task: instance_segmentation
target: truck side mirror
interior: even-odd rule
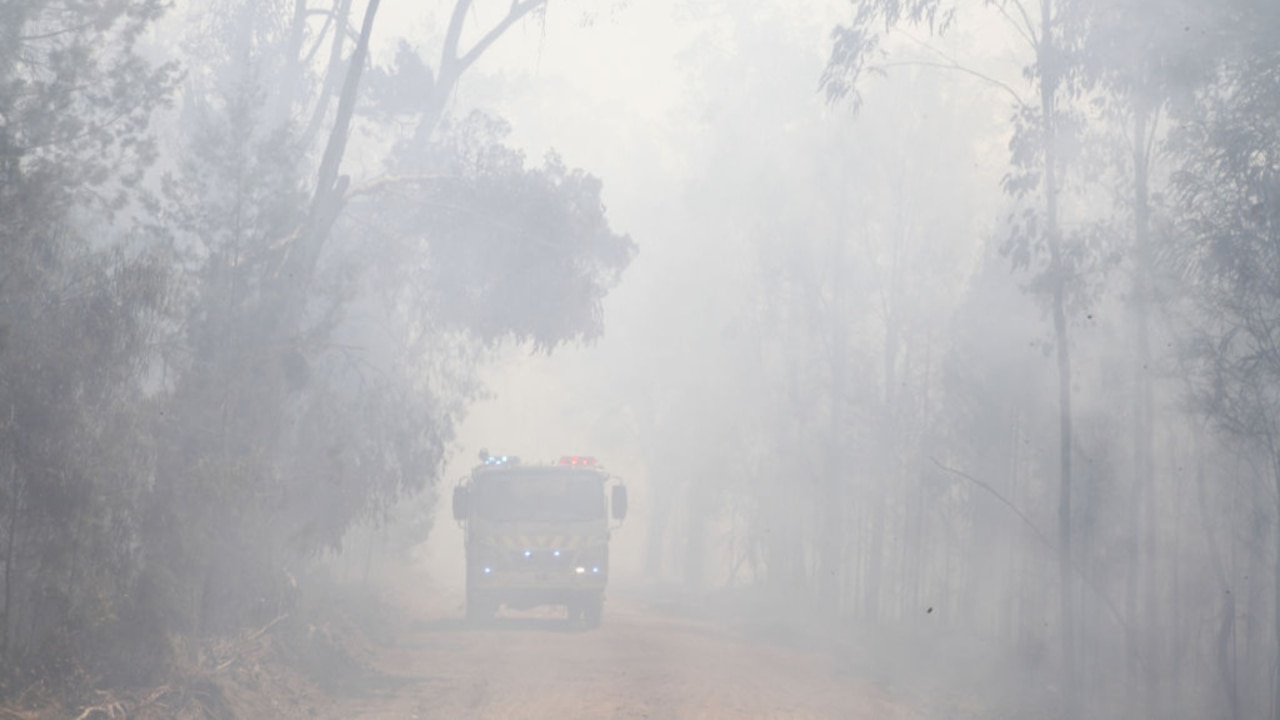
[[[627,514],[628,504],[627,486],[620,485],[616,485],[611,488],[611,510],[612,518],[619,521],[624,520]]]
[[[469,513],[469,496],[467,488],[463,486],[456,486],[453,491],[452,504],[453,519],[460,522],[467,518]]]

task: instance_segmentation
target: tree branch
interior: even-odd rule
[[[458,71],[462,72],[468,67],[514,24],[535,9],[546,4],[547,0],[514,0],[506,16],[477,42],[459,61]]]
[[[331,46],[327,70],[312,115],[302,136],[303,147],[310,148],[320,128],[327,111],[329,101],[333,93],[342,59],[342,51],[345,44],[346,34],[339,28],[335,26],[333,42]],[[335,0],[335,13],[334,22],[346,26],[350,11],[351,0]]]
[[[987,483],[974,477],[966,472],[944,465],[934,457],[930,457],[930,461],[937,467],[943,471],[966,480],[984,490],[990,495],[1013,512],[1032,532],[1042,544],[1054,554],[1058,554],[1058,549],[1039,528],[1032,519],[1028,516],[1016,505]]]
[[[1007,20],[1018,35],[1024,39],[1033,50],[1037,46],[1038,42],[1035,36],[1034,31],[1030,26],[1023,28],[1019,23],[1009,12],[1005,2],[996,3],[999,12]],[[1024,22],[1027,22],[1027,17],[1025,11],[1019,6]]]
[[[458,51],[465,15],[471,4],[471,0],[456,0],[441,53],[438,71],[425,109],[414,133],[413,143],[416,147],[425,145],[441,119],[448,98],[462,73],[472,64],[503,34],[514,24],[535,9],[545,5],[548,0],[513,0],[506,16],[485,34],[468,52],[460,56]]]
[[[339,17],[341,0],[334,0],[332,8],[328,10],[316,10],[308,11],[308,16],[319,14],[324,15],[324,22],[320,29],[317,33],[312,46],[307,52],[304,57],[304,64],[310,64],[317,52],[324,44],[324,40],[328,33],[330,27]]]
[[[441,71],[443,72],[446,64],[452,65],[459,60],[458,49],[462,28],[466,13],[471,4],[471,0],[457,0],[447,29],[442,52]]]
[[[1041,40],[1036,34],[1036,26],[1032,21],[1025,7],[1020,0],[1008,0],[1012,2],[1017,9],[1025,26],[1025,31],[1033,41],[1033,48],[1037,48]]]
[[[370,39],[380,0],[369,0],[364,17],[360,36],[349,62],[334,121],[317,174],[317,182],[308,213],[303,226],[293,234],[280,268],[289,271],[294,280],[288,294],[293,306],[287,301],[281,311],[286,314],[298,311],[316,264],[333,225],[341,211],[348,178],[338,176],[348,140],[362,73],[368,54]]]
[[[918,61],[902,61],[886,63],[876,67],[881,69],[904,66],[920,66],[958,71],[975,77],[984,81],[993,86],[1006,92],[1021,107],[1026,107],[1027,105],[1015,89],[1003,82],[981,72],[964,66],[954,62],[945,63],[920,60]]]
[[[963,471],[944,465],[934,457],[929,457],[930,461],[941,470],[964,479],[987,491],[994,498],[1014,512],[1033,533],[1041,543],[1055,555],[1060,555],[1060,551],[1025,513],[1013,503],[988,484]],[[1147,661],[1134,637],[1131,629],[1123,616],[1111,600],[1080,568],[1073,560],[1070,564],[1070,568],[1077,578],[1099,598],[1107,609],[1112,618],[1125,634],[1129,641],[1128,646],[1134,649],[1134,657],[1142,668],[1147,668]]]

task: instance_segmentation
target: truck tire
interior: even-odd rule
[[[492,619],[497,609],[497,605],[493,600],[478,593],[468,592],[466,600],[466,618],[468,622],[475,623],[483,622]]]
[[[582,615],[585,626],[589,629],[594,629],[599,627],[602,621],[603,609],[603,597],[597,596],[592,598],[587,599],[582,606]]]

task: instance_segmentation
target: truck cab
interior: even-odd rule
[[[628,512],[626,487],[591,457],[565,456],[550,464],[523,464],[513,456],[495,456],[481,451],[481,463],[454,488],[452,514],[464,529],[466,554],[466,614],[469,621],[481,621],[492,617],[500,607],[522,610],[540,606],[565,606],[569,620],[593,628],[600,624],[609,571],[609,542],[615,521],[620,523]]]

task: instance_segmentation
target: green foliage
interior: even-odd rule
[[[138,519],[150,472],[151,446],[144,431],[151,408],[144,389],[156,321],[168,302],[169,272],[159,255],[120,250],[126,243],[108,226],[113,212],[122,208],[154,152],[146,132],[151,112],[173,88],[173,67],[148,65],[134,50],[138,37],[161,12],[163,3],[141,0],[134,2],[78,3],[73,14],[56,1],[0,4],[0,306],[4,338],[0,361],[0,581],[0,693],[41,673],[53,681],[81,672],[125,675],[127,669],[110,665],[119,654],[157,656],[153,635],[128,633],[131,599],[138,582]]]
[[[556,154],[549,155],[540,167],[526,169],[524,155],[502,144],[510,130],[502,120],[475,114],[443,131],[444,140],[427,155],[421,175],[394,178],[370,190],[352,211],[377,217],[383,232],[393,231],[398,239],[390,261],[410,274],[411,301],[421,322],[451,330],[463,330],[487,345],[507,338],[548,351],[563,343],[596,339],[603,330],[602,301],[636,253],[633,241],[610,230],[601,196],[602,182],[583,171],[567,168]]]
[[[944,34],[954,22],[957,8],[951,0],[851,0],[853,16],[848,24],[839,25],[832,30],[832,51],[819,83],[830,102],[847,101],[856,109],[862,102],[860,83],[864,75],[884,72],[874,61],[884,56],[881,46],[883,34],[900,25],[927,27],[930,33]]]
[[[1196,369],[1198,406],[1232,432],[1272,443],[1280,418],[1280,315],[1280,71],[1280,52],[1268,39],[1280,30],[1280,13],[1270,3],[1237,2],[1245,21],[1238,26],[1237,50],[1217,67],[1218,81],[1198,92],[1193,105],[1182,108],[1183,122],[1169,143],[1179,163],[1173,181],[1179,196],[1178,222],[1184,239],[1164,253],[1165,262],[1189,282],[1201,316],[1198,335],[1189,348]]]
[[[54,0],[36,0],[32,2],[5,2],[0,12],[0,108],[0,166],[6,174],[21,172],[28,182],[57,179],[68,192],[63,201],[92,199],[118,209],[128,189],[140,179],[142,170],[154,157],[154,146],[145,133],[152,109],[164,101],[174,82],[174,65],[151,66],[134,51],[138,38],[166,7],[162,0],[136,0],[76,3],[71,12]]]
[[[310,223],[312,138],[331,90],[315,88],[307,59],[325,38],[308,12],[283,13],[286,4],[228,1],[195,16],[172,160],[154,195],[140,181],[158,151],[148,123],[176,87],[175,65],[150,65],[134,48],[166,6],[159,0],[0,2],[0,569],[0,696],[27,682],[80,676],[91,684],[151,681],[171,663],[170,633],[200,636],[263,624],[296,606],[295,568],[339,543],[351,525],[382,520],[398,500],[431,488],[458,422],[479,390],[474,371],[489,348],[508,340],[547,349],[601,334],[601,301],[635,252],[630,240],[609,230],[597,180],[552,158],[534,170],[501,142],[506,128],[497,122],[467,124],[431,155],[451,174],[447,182],[399,184],[410,193],[351,192],[354,207],[331,228]],[[394,80],[374,75],[374,106],[389,100],[384,86],[430,77],[403,56]],[[371,237],[357,212],[391,220],[399,237]],[[338,31],[327,86],[341,84],[345,33]],[[317,263],[290,262],[301,238],[315,244]],[[372,123],[417,109],[398,105],[364,120]]]

